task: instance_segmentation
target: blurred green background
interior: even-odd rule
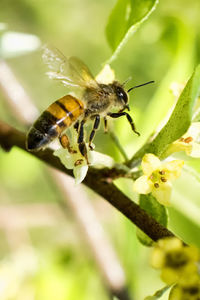
[[[17,299],[58,300],[91,299],[102,300],[110,299],[98,268],[70,209],[63,215],[59,203],[62,196],[53,181],[46,166],[28,154],[18,149],[13,149],[9,154],[0,150],[0,215],[2,219],[0,237],[0,298],[6,300]],[[169,0],[160,2],[156,10],[125,46],[111,66],[115,70],[117,79],[123,82],[131,75],[133,79],[126,85],[130,87],[151,80],[155,80],[155,84],[134,91],[131,95],[131,112],[141,137],[133,135],[125,119],[117,119],[112,125],[127,153],[131,157],[152,133],[173,103],[174,98],[169,88],[172,82],[185,82],[195,67],[200,61],[200,0]],[[101,70],[103,63],[112,55],[105,37],[105,26],[115,1],[79,0],[43,0],[39,1],[29,0],[0,0],[0,23],[4,24],[0,33],[0,50],[5,41],[5,35],[9,32],[17,32],[36,35],[42,44],[48,43],[55,46],[68,56],[75,55],[84,61],[95,75]],[[149,265],[150,250],[139,243],[135,235],[135,227],[118,212],[103,201],[92,194],[87,194],[117,254],[126,274],[128,290],[139,300],[161,288],[163,284],[159,278],[159,273],[151,269]],[[51,103],[69,91],[57,82],[50,81],[45,74],[46,68],[43,64],[40,50],[19,55],[15,51],[18,42],[13,40],[11,55],[8,50],[2,52],[13,72],[41,112]],[[184,173],[176,182],[172,202],[172,206],[169,210],[169,227],[187,242],[200,246],[199,234],[200,220],[199,177]],[[95,137],[96,150],[113,156],[117,161],[122,161],[122,157],[109,136],[104,134],[102,127]],[[14,114],[10,112],[4,95],[0,90],[0,118],[21,130],[28,130],[17,121]],[[122,190],[137,201],[137,197],[132,193],[132,183],[127,180],[119,180],[118,184]],[[188,159],[188,165],[198,172],[200,164],[198,159]]]

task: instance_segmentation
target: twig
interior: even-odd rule
[[[120,143],[118,137],[113,133],[115,132],[110,131],[110,136],[113,141],[117,147],[119,151],[125,160],[125,162],[128,161],[128,156],[127,156],[125,151],[124,150],[124,149]]]
[[[110,131],[110,136],[113,141],[124,158],[126,163],[128,160],[128,155],[127,157],[126,153],[123,148],[119,141],[118,137],[113,133],[115,132]]]

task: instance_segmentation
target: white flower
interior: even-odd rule
[[[178,99],[184,88],[186,84],[186,82],[184,83],[172,82],[170,86],[170,90],[176,99]]]
[[[114,70],[110,68],[110,65],[106,64],[96,77],[96,81],[103,84],[107,84],[112,83],[115,79],[115,75]]]
[[[94,166],[97,168],[108,167],[110,168],[114,166],[114,161],[111,157],[95,151],[91,151],[89,148],[88,144],[86,144],[88,160],[89,161],[89,167],[87,162],[85,158],[80,152],[78,148],[77,139],[77,134],[73,128],[72,131],[72,141],[70,145],[72,151],[69,152],[68,149],[66,149],[61,146],[56,150],[55,150],[53,154],[59,158],[64,166],[68,169],[73,169],[76,184],[81,183],[84,179],[90,166]],[[93,147],[94,149],[94,144]]]
[[[167,150],[166,155],[168,156],[174,152],[185,151],[187,155],[188,155],[195,158],[195,157],[198,158],[200,157],[200,122],[193,122],[186,133],[179,139],[171,144]]]
[[[158,157],[150,153],[149,154],[145,154],[142,160],[142,168],[144,175],[138,178],[134,183],[134,190],[140,194],[146,194],[151,193],[157,200],[159,202],[163,205],[170,206],[170,199],[172,186],[170,181],[175,179],[179,177],[181,173],[181,169],[184,163],[182,160],[175,160],[168,162],[161,162]]]

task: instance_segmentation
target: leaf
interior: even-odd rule
[[[153,11],[158,3],[158,0],[118,0],[110,15],[106,28],[106,36],[109,44],[111,48],[114,53],[108,62],[110,62],[114,60],[124,44],[126,43],[132,34],[136,32],[136,31],[141,25],[149,16]]]
[[[140,207],[144,210],[163,226],[167,227],[168,219],[166,208],[162,205],[150,194],[145,195],[141,194],[140,196],[139,203]],[[151,246],[153,242],[152,239],[147,236],[144,232],[139,229],[137,229],[137,236],[139,240],[143,245],[147,246]]]
[[[163,294],[172,286],[168,286],[168,285],[163,288],[157,291],[156,292],[153,296],[149,296],[145,297],[145,299],[143,300],[156,300],[163,296]]]
[[[166,125],[162,129],[157,136],[149,146],[147,150],[148,152],[153,153],[158,156],[162,156],[162,154],[167,148],[169,144],[170,144],[182,136],[187,130],[191,124],[194,104],[200,93],[200,65],[198,65],[185,87],[179,98],[172,114]]]

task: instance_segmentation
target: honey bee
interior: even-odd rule
[[[44,47],[43,60],[47,64],[51,71],[48,73],[49,77],[60,81],[66,86],[78,87],[82,89],[82,97],[79,99],[69,94],[62,97],[51,104],[40,116],[35,122],[30,129],[27,136],[26,146],[29,151],[38,151],[45,148],[46,146],[56,138],[59,137],[62,145],[67,148],[70,149],[67,138],[62,135],[65,129],[73,125],[76,129],[78,133],[78,137],[77,142],[80,153],[87,159],[87,150],[84,139],[84,124],[89,119],[94,121],[93,128],[89,137],[89,146],[92,151],[92,143],[95,133],[99,126],[101,116],[104,120],[105,131],[107,128],[107,117],[117,118],[125,115],[133,131],[139,136],[131,117],[128,113],[124,111],[125,109],[129,110],[129,100],[128,93],[134,88],[151,83],[152,81],[131,88],[126,92],[124,88],[124,84],[120,84],[117,80],[109,84],[103,84],[96,81],[87,67],[82,61],[75,57],[66,58],[60,51],[54,48]],[[113,112],[114,108],[118,112]]]

